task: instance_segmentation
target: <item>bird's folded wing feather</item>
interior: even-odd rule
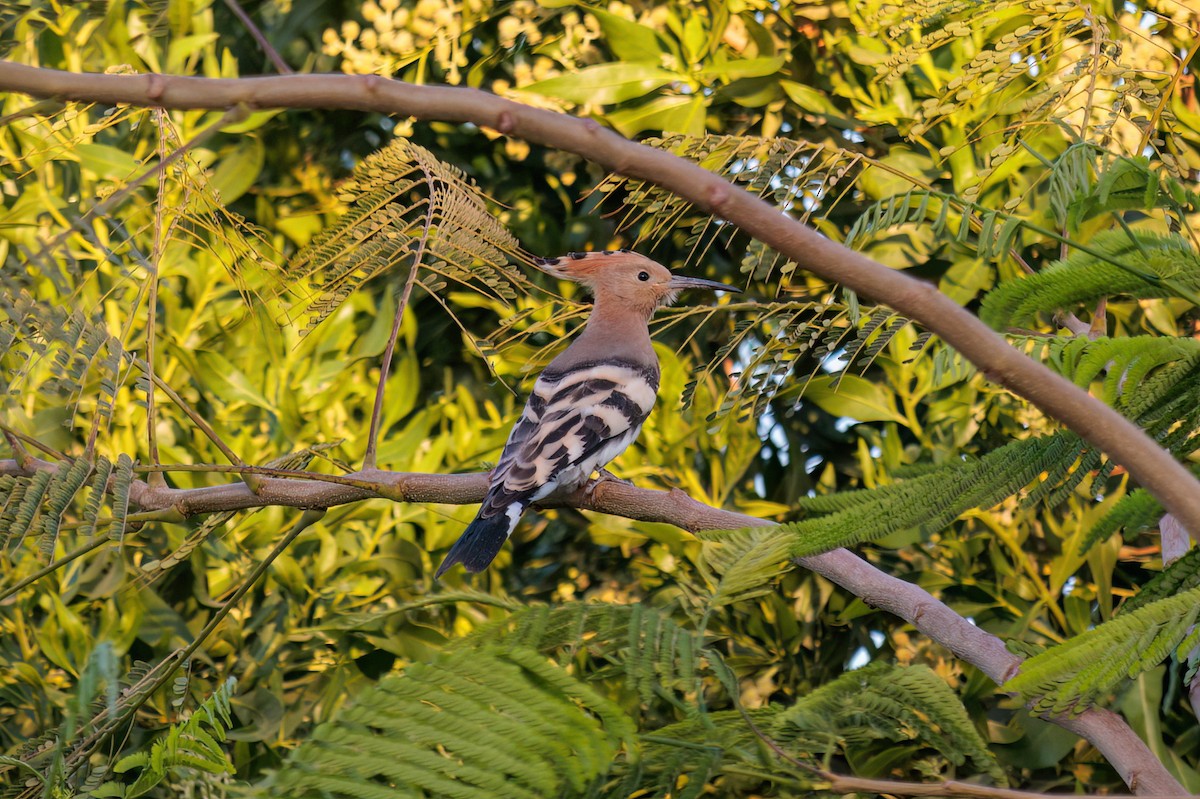
[[[491,488],[481,510],[481,515],[488,516],[501,512],[514,501],[535,501],[545,495],[542,491],[557,485],[562,475],[582,467],[589,473],[603,465],[633,439],[653,407],[658,385],[658,369],[630,362],[607,361],[587,364],[562,372],[546,371],[538,380],[521,417],[513,428],[492,478]],[[605,454],[606,446],[624,439],[624,444],[601,462],[595,462],[596,456]]]

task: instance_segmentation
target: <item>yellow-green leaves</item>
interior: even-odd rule
[[[598,65],[544,80],[524,87],[523,91],[558,98],[581,105],[608,105],[644,96],[667,84],[681,79],[680,75],[647,63],[631,62]]]

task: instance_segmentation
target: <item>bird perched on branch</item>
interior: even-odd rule
[[[456,563],[462,563],[468,572],[479,572],[490,564],[530,505],[554,493],[569,493],[586,483],[592,475],[625,450],[638,435],[655,402],[660,372],[647,325],[656,308],[670,304],[681,291],[691,288],[740,291],[723,283],[675,275],[653,260],[627,250],[572,254],[556,259],[540,259],[535,263],[547,274],[584,285],[594,296],[594,306],[583,333],[540,374],[519,420],[515,424],[490,479],[490,487],[477,516],[453,546],[435,575],[439,577]]]

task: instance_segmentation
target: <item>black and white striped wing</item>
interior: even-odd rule
[[[479,514],[486,517],[502,512],[515,502],[524,506],[546,496],[560,487],[569,490],[583,484],[593,472],[611,461],[635,440],[655,401],[659,380],[658,369],[626,361],[608,361],[583,364],[562,372],[547,370],[539,377],[520,420],[515,424],[492,477],[492,486]]]

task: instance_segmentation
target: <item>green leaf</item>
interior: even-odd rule
[[[834,382],[838,380],[837,376],[831,375],[814,378],[805,389],[803,399],[812,402],[830,414],[862,421],[894,421],[902,423],[906,421],[895,405],[895,395],[884,386],[854,375],[841,375],[839,384],[834,389]]]
[[[204,375],[198,377],[211,387],[214,394],[227,402],[243,402],[278,413],[278,408],[254,386],[245,373],[236,367],[222,355],[216,352],[198,349],[195,353]]]
[[[265,160],[265,147],[257,137],[245,137],[233,152],[219,160],[210,179],[210,186],[219,193],[222,203],[230,204],[240,197],[257,181]]]
[[[802,109],[821,114],[835,113],[836,109],[824,94],[808,86],[794,81],[781,80],[780,84],[790,100]]]
[[[114,180],[124,180],[129,178],[138,170],[139,162],[132,154],[112,146],[90,143],[76,145],[74,152],[82,168],[92,172],[99,177]]]
[[[283,109],[269,109],[254,112],[248,115],[245,119],[230,124],[221,128],[222,133],[242,134],[251,132],[256,130],[283,111]]]
[[[561,75],[526,86],[521,91],[557,98],[578,104],[612,104],[643,96],[669,83],[683,79],[680,75],[651,65],[638,63],[618,63],[593,66],[574,73]]]
[[[727,60],[721,52],[713,59],[712,66],[702,70],[698,74],[701,78],[712,79],[716,78],[731,81],[752,78],[761,78],[773,75],[781,69],[786,60],[783,56],[746,59],[739,59]]]
[[[665,96],[655,98],[637,107],[618,110],[605,115],[608,122],[623,135],[631,137],[645,130],[701,135],[705,128],[706,104],[700,95],[689,96]]]
[[[582,6],[597,19],[605,36],[605,42],[621,62],[634,62],[645,61],[657,64],[663,51],[662,43],[655,30],[602,9]]]
[[[865,170],[859,184],[870,197],[879,199],[908,192],[932,173],[934,168],[932,160],[927,155],[897,147],[880,160],[880,164],[888,168],[872,167]],[[908,179],[905,175],[913,177]]]
[[[939,281],[939,290],[960,305],[964,306],[975,298],[980,292],[990,290],[996,273],[987,264],[977,259],[961,259],[954,262]]]

